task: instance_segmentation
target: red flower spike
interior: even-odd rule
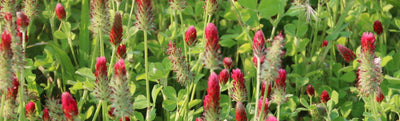
[[[111,43],[116,46],[117,45],[119,45],[121,43],[123,34],[122,17],[120,13],[118,12],[117,12],[114,17],[114,22],[111,29],[110,34],[110,43]]]
[[[209,76],[208,80],[208,84],[207,95],[205,96],[204,103],[204,110],[203,115],[205,118],[205,120],[217,120],[219,117],[219,113],[220,105],[219,107],[220,93],[220,88],[217,74],[214,72]]]
[[[28,15],[26,15],[22,12],[17,12],[17,18],[16,22],[18,26],[18,27],[25,28],[29,25],[29,20],[27,16]]]
[[[242,102],[237,102],[236,105],[236,109],[235,107],[236,113],[235,118],[236,116],[236,121],[247,121],[247,118],[245,108]]]
[[[382,92],[378,92],[378,95],[376,97],[376,101],[379,103],[383,101],[384,97],[383,93]]]
[[[66,17],[66,12],[64,8],[61,3],[59,3],[56,5],[55,12],[56,14],[59,19],[60,20],[64,20]]]
[[[330,100],[330,98],[328,92],[325,90],[324,90],[321,95],[321,102],[325,103]]]
[[[254,55],[252,61],[254,66],[255,66],[256,69],[257,67],[257,57],[255,56]],[[264,55],[260,57],[260,67],[261,67],[265,60],[265,56]]]
[[[253,39],[253,43],[252,47],[254,56],[260,57],[264,55],[265,45],[264,33],[260,30],[256,32],[254,37]]]
[[[12,21],[12,17],[11,13],[7,12],[9,13],[5,13],[4,18],[7,22],[11,22]]]
[[[219,67],[221,62],[220,48],[219,39],[217,28],[213,23],[209,23],[205,29],[205,32],[206,42],[203,61],[202,61],[206,68],[215,70],[220,68]]]
[[[225,57],[223,60],[223,62],[225,69],[229,70],[233,67],[232,60],[230,57]]]
[[[374,27],[374,31],[379,35],[381,35],[383,31],[382,25],[380,21],[378,20],[374,22],[374,26],[372,27]]]
[[[136,12],[136,21],[135,25],[141,30],[147,31],[152,30],[155,28],[154,25],[153,21],[154,21],[153,13],[153,9],[152,2],[151,0],[136,0],[137,7]]]
[[[243,74],[240,69],[233,69],[232,72],[231,76],[233,80],[233,88],[231,89],[232,93],[231,97],[237,102],[242,102],[246,101],[247,95],[246,96],[247,92],[244,84],[245,79],[244,81]]]
[[[278,73],[279,73],[279,77],[277,78],[275,82],[276,86],[280,87],[281,88],[285,88],[286,86],[286,82],[285,84],[286,78],[286,71],[284,69],[280,69]]]
[[[219,39],[217,27],[212,23],[209,23],[205,29],[205,35],[207,42],[206,41],[206,46],[209,51],[217,51],[220,47],[219,43],[218,45]]]
[[[269,116],[268,119],[264,120],[267,121],[278,121],[276,117],[274,116]]]
[[[77,116],[79,112],[78,113],[77,103],[74,98],[69,94],[71,93],[65,92],[62,95],[61,99],[62,103],[62,108],[65,116],[68,121],[75,119],[73,118]]]
[[[26,108],[26,113],[27,117],[31,117],[34,116],[35,108],[35,103],[31,101],[27,104],[26,103],[25,110]]]
[[[120,59],[115,65],[114,72],[115,70],[115,76],[117,77],[126,75],[126,73],[125,64],[123,59]]]
[[[11,99],[15,100],[17,96],[19,87],[20,85],[18,79],[17,81],[17,76],[16,78],[14,74],[14,79],[12,83],[12,87],[10,88],[8,88],[7,98],[10,99]]]
[[[375,42],[375,38],[374,34],[373,34],[369,32],[364,32],[361,38],[361,42],[362,50],[363,53],[367,52],[372,53],[375,51],[375,47],[374,42]]]
[[[229,79],[229,71],[228,73],[227,69],[223,69],[219,74],[219,77],[218,75],[220,83],[222,84],[226,84]]]
[[[326,47],[328,45],[328,41],[324,40],[322,44],[321,43],[321,47]]]
[[[49,113],[47,108],[46,107],[43,111],[42,120],[45,121],[51,121]]]
[[[0,45],[0,52],[3,52],[7,55],[11,56],[12,51],[11,49],[11,45],[12,41],[11,34],[5,31],[4,31],[2,35],[2,37]]]
[[[355,59],[356,57],[356,56],[353,52],[353,51],[346,47],[342,45],[338,44],[337,47],[338,50],[342,56],[345,60],[345,61],[349,63]]]
[[[265,114],[263,114],[264,116],[268,114],[269,103],[268,98],[265,98],[265,101],[264,104],[265,102],[264,107],[263,113]],[[258,114],[259,116],[262,108],[262,103],[264,99],[263,96],[261,96],[258,102]]]
[[[95,73],[96,78],[96,82],[100,80],[101,79],[106,79],[107,81],[107,61],[105,57],[98,57],[97,59]]]
[[[204,121],[200,118],[196,118],[196,121]]]
[[[185,33],[185,41],[188,46],[192,46],[196,44],[197,43],[197,39],[195,38],[197,38],[197,34],[196,30],[194,26],[190,26],[186,32]]]
[[[117,57],[121,59],[125,58],[126,56],[126,46],[123,44],[122,44],[118,46],[117,51]]]
[[[315,91],[312,85],[310,83],[307,87],[306,91],[309,96],[313,96],[315,93]]]

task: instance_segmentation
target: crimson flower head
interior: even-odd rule
[[[213,23],[209,23],[205,29],[206,44],[205,47],[203,62],[206,68],[215,70],[220,68],[219,67],[221,62],[220,48],[219,39],[217,28]]]
[[[71,93],[65,92],[64,92],[61,97],[62,104],[62,108],[65,116],[68,121],[75,119],[73,118],[77,116],[79,112],[78,113],[77,103],[74,98],[69,94]]]
[[[313,96],[315,93],[315,91],[312,85],[310,83],[307,87],[306,91],[309,96]]]
[[[349,62],[353,61],[356,57],[356,56],[351,49],[348,48],[342,45],[338,44],[337,47],[338,50],[342,56],[345,60],[345,61],[349,63]]]
[[[207,40],[207,47],[209,47],[211,49],[216,50],[220,48],[219,43],[218,45],[219,39],[217,27],[212,23],[209,23],[205,29],[205,36]]]
[[[20,85],[19,80],[18,82],[17,77],[14,76],[13,82],[12,83],[12,87],[10,88],[8,88],[7,98],[9,99],[13,99],[15,100],[18,93],[18,89]]]
[[[236,113],[235,118],[236,116],[236,121],[247,121],[247,118],[245,108],[242,102],[237,102],[236,105],[236,109],[235,107]]]
[[[367,52],[372,53],[375,51],[375,47],[374,42],[375,42],[375,38],[374,34],[373,34],[369,32],[364,32],[361,38],[362,51],[363,53]]]
[[[114,45],[119,45],[122,40],[123,33],[122,18],[121,14],[118,12],[117,12],[114,17],[114,21],[110,32],[110,43],[112,43]]]
[[[115,70],[115,74],[118,78],[118,76],[122,76],[126,75],[126,73],[125,64],[123,59],[120,59],[115,65],[114,72]]]
[[[122,44],[118,46],[117,51],[117,57],[121,59],[125,58],[126,56],[126,46],[123,44]]]
[[[264,120],[267,121],[278,121],[276,117],[274,116],[269,116],[268,119]]]
[[[222,84],[226,84],[229,79],[229,71],[228,73],[227,69],[223,69],[219,74],[218,76],[219,78],[220,83]]]
[[[29,19],[25,13],[21,12],[17,12],[17,19],[16,24],[17,22],[18,27],[22,28],[26,28],[29,24],[30,20],[29,22]]]
[[[154,22],[153,11],[152,0],[136,0],[137,7],[136,12],[136,21],[135,25],[141,30],[147,31],[152,30],[155,28],[154,25],[153,20]]]
[[[60,20],[64,20],[66,17],[66,13],[64,8],[61,3],[58,3],[56,6],[55,11],[57,16]]]
[[[208,83],[207,94],[204,99],[204,110],[203,115],[206,120],[217,120],[219,117],[219,112],[220,108],[219,104],[220,96],[220,88],[217,74],[214,72],[209,76],[208,81]]]
[[[6,31],[4,31],[2,35],[2,38],[0,46],[0,52],[4,52],[6,54],[11,54],[11,51],[12,53],[10,46],[11,48],[11,34]]]
[[[260,30],[256,32],[254,37],[253,40],[253,45],[252,47],[254,56],[260,57],[264,55],[265,45],[264,33]]]
[[[280,69],[278,73],[279,73],[279,77],[277,78],[275,82],[276,86],[283,88],[287,87],[286,86],[286,82],[285,84],[286,78],[286,71],[284,69]]]
[[[107,77],[107,61],[105,57],[98,57],[97,59],[95,72],[96,80],[97,81],[101,79],[106,79]]]
[[[232,72],[231,76],[233,80],[232,96],[233,100],[235,100],[237,102],[242,102],[246,101],[247,92],[245,87],[244,82],[245,81],[243,77],[243,74],[240,69],[233,69]]]
[[[204,121],[202,119],[198,117],[197,119],[196,117],[196,121]]]
[[[254,66],[257,68],[257,57],[255,56],[254,55],[252,61]],[[260,58],[260,68],[261,66],[264,62],[265,60],[265,55],[262,55]]]
[[[264,116],[268,114],[269,103],[268,98],[265,98],[264,107],[263,112],[264,114],[263,113]],[[262,107],[264,98],[265,97],[261,96],[258,102],[258,116],[260,114]]]
[[[11,22],[12,20],[12,16],[10,12],[6,13],[5,12],[4,18],[7,22]]]
[[[330,98],[328,92],[325,90],[324,90],[321,95],[321,102],[325,103],[330,100]]]
[[[25,110],[26,108],[26,113],[27,117],[30,117],[34,115],[35,109],[35,103],[31,101],[27,104],[26,105]]]
[[[223,62],[225,69],[229,70],[233,67],[232,60],[230,57],[225,57],[223,60]]]
[[[261,91],[261,95],[264,95],[267,82],[268,81],[263,81],[262,84]],[[268,86],[267,95],[267,97],[270,97],[271,93],[271,89],[272,87],[271,82]]]
[[[194,46],[192,45],[196,44],[197,40],[196,37],[197,39],[197,34],[196,30],[194,26],[190,26],[186,32],[185,33],[185,41],[188,46]]]
[[[328,41],[324,40],[322,44],[321,43],[321,47],[326,47],[328,45]]]
[[[374,22],[374,26],[372,27],[374,27],[374,31],[379,35],[382,34],[383,30],[381,22],[378,20]]]
[[[47,108],[46,107],[43,111],[43,113],[42,120],[45,121],[51,121],[49,113]]]
[[[384,96],[382,92],[378,92],[378,95],[376,97],[376,101],[378,102],[382,102],[384,98]]]

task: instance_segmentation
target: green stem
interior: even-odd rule
[[[312,96],[309,96],[310,100],[310,107],[312,104]]]
[[[190,109],[188,104],[190,103],[188,102],[190,97],[190,92],[192,91],[193,85],[193,79],[188,90],[187,91],[186,97],[185,100],[185,112],[184,110],[185,116],[184,114],[185,119],[183,120],[187,121],[188,119],[188,114]]]
[[[103,110],[102,114],[103,112],[102,116],[103,114],[103,119],[104,121],[108,121],[108,114],[107,105],[107,101],[103,101],[102,104],[102,112]]]
[[[148,116],[150,116],[149,112],[150,114],[150,89],[149,85],[148,72],[148,47],[147,43],[148,45],[147,40],[148,42],[147,37],[147,31],[143,31],[144,35],[144,43],[145,59],[145,67],[146,83],[146,88],[147,104],[147,108],[146,119],[147,121],[151,120],[149,119],[150,117]]]
[[[83,105],[86,100],[87,94],[88,96],[88,91],[86,90],[85,89],[81,98],[80,103],[77,104],[80,104],[78,110],[80,112],[81,112]]]
[[[7,91],[4,91],[3,96],[2,94],[1,105],[1,111],[0,109],[1,113],[0,111],[0,117],[5,118],[3,119],[7,119],[3,116],[5,101],[6,93],[5,92]]]
[[[72,41],[70,37],[70,31],[66,31],[67,39],[68,39],[68,43],[70,47],[71,52],[73,57],[73,60],[76,65],[79,65],[77,61],[73,47]],[[63,20],[62,23],[61,23],[63,27],[64,27],[64,30],[66,30],[66,24],[62,24],[63,23],[65,22]]]
[[[132,15],[134,9],[132,8],[134,8],[135,0],[132,0],[131,10],[130,11],[129,17],[128,21],[129,19],[128,23],[128,27],[130,27],[130,26],[131,20],[130,22]],[[128,32],[127,30],[126,32]],[[127,3],[126,2],[126,4],[127,4]]]
[[[112,69],[114,68],[112,68],[115,56],[116,50],[115,52],[116,46],[113,45],[113,47],[111,59],[110,64],[109,63],[110,68],[108,68],[108,77],[112,76],[111,75]]]
[[[24,69],[23,65],[18,65],[19,67],[19,76],[18,80],[19,80],[21,85],[20,86],[19,95],[20,99],[20,103],[19,112],[20,113],[19,120],[21,121],[25,120],[25,112],[24,108],[25,104],[23,103],[25,103],[25,99],[24,94],[25,96],[24,89],[25,91],[24,86],[25,86],[24,73]],[[22,51],[21,55],[22,54],[26,51],[24,51],[25,47],[25,31],[21,31],[22,33],[22,43],[23,49],[22,47]],[[23,59],[18,61],[20,61],[20,62],[24,61]]]
[[[260,57],[257,57],[257,78],[256,87],[255,102],[256,102],[255,105],[255,111],[254,120],[256,121],[257,119],[258,105],[257,101],[258,103],[258,99],[260,88],[260,78],[261,74],[260,69]],[[265,90],[269,90],[267,89],[264,90],[264,96],[266,92],[265,91]],[[261,114],[260,112],[260,118],[261,116],[262,112]],[[264,105],[264,102],[261,103]],[[268,88],[267,84],[266,87],[267,88]]]
[[[101,57],[105,55],[104,52],[104,45],[102,32],[100,29],[99,31],[98,35],[99,33],[99,37],[100,51],[100,55]]]
[[[278,104],[277,111],[277,120],[279,121],[280,119],[280,104]],[[328,112],[328,114],[329,114],[329,113]]]
[[[93,118],[92,121],[96,121],[97,118],[100,111],[101,106],[102,102],[102,100],[99,101],[99,102],[96,110]]]
[[[182,40],[184,43],[184,54],[186,57],[186,61],[188,61],[189,63],[187,56],[188,58],[187,51],[187,44],[185,43],[185,39],[184,26],[183,21],[182,12],[179,12],[179,15],[181,23],[182,36]]]

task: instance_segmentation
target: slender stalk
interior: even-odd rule
[[[129,19],[128,23],[128,27],[130,27],[130,26],[131,20],[130,22],[134,8],[133,10],[134,7],[135,1],[136,0],[132,0],[131,10],[130,11],[129,17],[128,21]],[[130,31],[125,31],[128,32]],[[126,2],[126,4],[127,4],[127,3]]]
[[[24,69],[23,65],[19,65],[18,70],[19,68],[18,72],[19,70],[19,75],[17,76],[19,76],[18,80],[19,80],[21,85],[20,86],[19,95],[20,99],[20,103],[19,112],[20,113],[19,120],[21,121],[25,120],[25,112],[24,108],[25,104],[25,99],[24,95],[25,97],[24,88],[25,84],[24,75]],[[21,55],[22,54],[26,51],[24,51],[25,47],[25,31],[22,30],[21,32],[22,34],[22,43],[23,49],[22,47],[22,51]],[[21,60],[17,60],[20,61],[24,61],[23,59]]]
[[[5,102],[6,93],[5,92],[7,91],[4,91],[3,96],[2,94],[1,105],[1,111],[0,109],[1,113],[0,111],[0,117],[4,118],[5,120],[5,117],[3,117],[4,108]]]
[[[92,121],[96,121],[97,118],[100,111],[101,106],[102,102],[102,100],[100,100],[97,106],[97,109],[96,110],[93,118]]]
[[[71,52],[73,57],[73,60],[76,65],[78,65],[78,64],[75,54],[73,47],[72,41],[70,37],[70,33],[71,32],[67,31],[66,32],[68,43],[70,47]],[[65,22],[63,21],[61,21],[61,23],[65,30],[66,30],[66,24],[62,24]]]
[[[99,37],[100,51],[100,56],[104,56],[105,55],[104,52],[104,45],[102,32],[100,29],[99,31],[98,35],[99,33]]]
[[[107,105],[107,101],[103,101],[102,104],[102,112],[103,110],[102,114],[103,112],[102,116],[103,114],[103,119],[104,121],[108,121],[108,114]]]
[[[257,57],[257,77],[256,88],[255,103],[256,101],[255,106],[255,111],[254,120],[256,121],[257,119],[258,105],[257,103],[260,90],[260,78],[261,74],[260,67],[260,57]],[[264,89],[264,94],[266,93]],[[260,112],[260,118],[261,116],[262,112],[261,114]],[[261,103],[264,105],[264,102]],[[266,87],[267,89],[267,86]]]
[[[116,50],[115,51],[116,47],[116,46],[113,45],[112,47],[113,47],[111,59],[109,66],[110,64],[110,69],[109,67],[108,70],[108,77],[112,76],[111,75],[112,70],[113,68],[111,66],[113,66],[113,64],[115,56]]]
[[[184,113],[186,113],[184,115],[185,119],[183,120],[187,121],[188,119],[188,115],[190,108],[189,107],[189,103],[190,93],[192,90],[193,86],[193,82],[191,82],[189,89],[188,88],[185,100],[185,109]]]
[[[312,96],[309,96],[310,100],[310,105],[312,105]]]
[[[150,119],[149,120],[150,116],[149,118],[150,114],[149,116],[150,110],[150,89],[149,85],[148,72],[148,47],[147,43],[148,45],[147,40],[148,42],[147,37],[147,31],[143,31],[144,35],[144,43],[145,59],[145,67],[146,83],[146,89],[147,103],[147,107],[146,120],[149,121]]]
[[[187,50],[187,44],[185,43],[185,39],[184,26],[183,21],[182,12],[179,12],[179,15],[181,23],[181,29],[183,33],[182,34],[182,40],[184,43],[184,55],[187,57],[188,57]],[[189,62],[188,59],[188,58],[184,58],[187,59],[185,60]]]
[[[279,121],[280,117],[280,104],[278,104],[277,111],[277,120]],[[329,112],[328,114],[330,114]]]

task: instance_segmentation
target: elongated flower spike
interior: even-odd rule
[[[16,22],[19,28],[25,30],[26,27],[28,26],[30,21],[28,17],[25,13],[21,12],[17,12],[17,18]]]
[[[274,86],[275,86],[273,96],[272,94],[272,98],[271,100],[276,103],[278,104],[282,104],[287,100],[286,95],[286,91],[285,93],[286,87],[286,71],[284,69],[280,69],[278,72],[279,74],[278,78],[276,78]]]
[[[49,113],[47,108],[44,108],[42,118],[43,121],[51,121]]]
[[[186,0],[167,0],[169,1],[169,5],[172,10],[175,11],[180,11],[184,9],[185,9],[187,3]]]
[[[109,84],[109,80],[107,76],[107,61],[105,57],[98,57],[97,59],[95,73],[96,79],[95,83],[94,94],[99,100],[103,100],[105,101],[109,100],[109,96],[111,92],[108,85]]]
[[[236,120],[237,121],[247,121],[247,117],[246,113],[245,108],[242,102],[237,102],[236,105],[235,109],[236,111],[236,116],[235,114]]]
[[[271,45],[267,50],[265,58],[265,62],[263,63],[261,68],[262,80],[264,80],[268,82],[269,83],[273,83],[273,82],[276,78],[278,75],[279,77],[278,72],[281,67],[281,57],[283,56],[283,52],[285,51],[282,51],[285,39],[282,33],[278,34],[280,35],[275,36],[273,40],[272,41]]]
[[[62,106],[63,106],[60,99],[56,99],[56,98],[51,97],[46,100],[46,109],[50,109],[51,110],[47,110],[49,115],[51,119],[50,120],[58,121],[59,120],[64,120],[65,114],[62,112],[64,112]]]
[[[136,15],[136,22],[135,24],[138,29],[148,32],[148,31],[153,30],[155,29],[154,22],[153,11],[152,0],[136,0],[136,4],[137,4],[135,15]]]
[[[229,57],[225,57],[223,60],[223,62],[225,69],[229,70],[233,67],[233,63],[231,58]]]
[[[117,57],[121,59],[122,59],[126,57],[126,46],[124,44],[120,44],[117,49]]]
[[[79,111],[78,113],[77,103],[74,98],[69,94],[71,93],[65,92],[62,95],[61,99],[62,101],[62,107],[65,117],[68,121],[73,121],[76,116],[77,118]]]
[[[203,115],[205,120],[208,121],[214,121],[219,119],[220,108],[221,108],[219,104],[220,96],[220,88],[217,74],[214,72],[209,76],[208,81],[208,83],[207,94],[204,99],[204,110]]]
[[[4,31],[2,35],[2,37],[0,45],[0,81],[1,85],[0,86],[0,90],[5,92],[6,90],[12,86],[13,77],[12,61],[11,38],[11,34]]]
[[[33,119],[35,115],[35,103],[31,101],[27,104],[26,105],[25,107],[26,111],[26,115],[28,118],[29,119]]]
[[[245,80],[244,80],[242,72],[241,73],[240,69],[234,69],[232,70],[232,74],[231,76],[233,80],[233,88],[231,90],[232,94],[231,96],[234,101],[239,102],[243,102],[247,100],[247,93],[244,83]]]
[[[376,34],[381,35],[383,31],[382,24],[379,20],[376,20],[374,23],[373,28],[374,26],[374,32],[375,30]]]
[[[342,56],[345,60],[345,61],[349,63],[355,59],[356,57],[356,56],[353,52],[353,51],[346,47],[342,45],[338,44],[337,47],[338,50]]]
[[[362,50],[363,53],[367,52],[371,53],[375,52],[375,46],[374,41],[375,43],[375,38],[374,34],[373,34],[369,32],[365,32],[365,34],[364,32],[361,38],[361,42]]]
[[[33,19],[35,15],[36,16],[38,13],[38,1],[36,0],[24,0],[23,3],[23,11],[27,16],[29,19]]]
[[[132,98],[130,91],[129,80],[128,80],[126,71],[125,64],[123,59],[121,59],[115,64],[114,69],[114,77],[110,84],[112,88],[112,92],[113,92],[111,95],[112,107],[110,108],[114,108],[114,115],[117,117],[126,117],[131,115],[133,111],[132,108],[133,104],[132,106],[131,98]]]
[[[306,91],[309,96],[314,96],[315,92],[315,91],[312,85],[310,83],[307,87]]]
[[[96,36],[99,34],[101,34],[103,36],[108,35],[110,23],[109,7],[109,1],[107,0],[92,0],[90,1],[91,9],[90,13],[91,19],[90,18],[91,24],[91,30],[94,34],[92,35]]]
[[[268,119],[264,120],[267,121],[278,121],[276,117],[274,116],[269,116]]]
[[[328,93],[325,89],[321,94],[320,99],[321,97],[321,102],[325,103],[330,100],[330,98]]]
[[[260,30],[256,32],[253,39],[253,43],[252,47],[254,56],[259,57],[259,58],[263,56],[264,55],[266,54],[264,54],[265,48],[265,40],[264,33]]]
[[[190,26],[186,32],[185,33],[185,41],[188,46],[192,46],[196,44],[197,42],[197,32],[194,26]]]
[[[217,0],[205,0],[205,6],[203,7],[207,14],[210,15],[214,14],[217,10],[218,9],[218,5]]]
[[[169,56],[168,58],[171,60],[172,66],[173,69],[176,74],[177,80],[181,85],[186,86],[190,82],[194,80],[194,76],[192,72],[190,71],[190,67],[188,63],[185,59],[185,56],[182,55],[180,48],[177,48],[174,42],[170,41],[169,46],[168,50],[167,48],[167,53]]]
[[[66,13],[64,8],[61,3],[58,3],[56,6],[55,10],[56,14],[59,19],[60,20],[64,20],[66,17]]]
[[[219,74],[219,80],[220,84],[226,84],[228,82],[229,78],[229,71],[228,73],[227,69],[223,69]]]
[[[209,23],[205,29],[205,33],[206,43],[204,54],[203,63],[204,64],[206,68],[214,70],[219,69],[221,57],[220,53],[220,49],[219,38],[217,28],[213,23]]]
[[[115,46],[119,45],[121,43],[123,34],[122,17],[120,13],[118,11],[114,16],[114,20],[110,33],[110,43],[111,43]]]

